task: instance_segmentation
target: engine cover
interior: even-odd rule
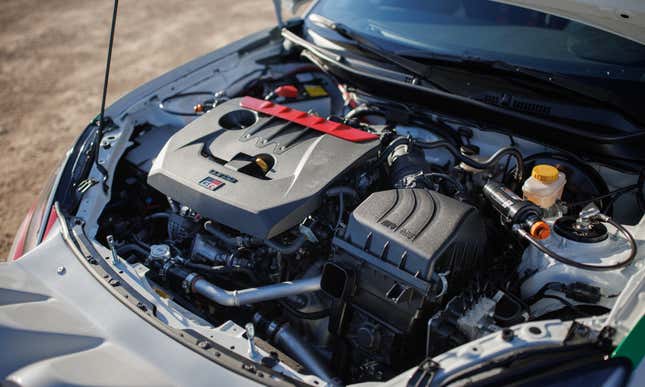
[[[355,143],[280,118],[240,107],[242,99],[233,99],[209,111],[173,135],[156,158],[148,175],[148,184],[177,201],[192,208],[203,216],[247,234],[263,239],[270,238],[296,225],[319,206],[322,194],[326,187],[347,170],[372,154],[379,144],[378,139]]]

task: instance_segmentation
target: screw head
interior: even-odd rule
[[[512,329],[508,328],[504,328],[502,331],[501,336],[504,341],[508,342],[512,341],[514,337],[514,333]]]
[[[57,274],[62,275],[64,275],[66,272],[66,268],[63,266],[59,266],[57,269]]]

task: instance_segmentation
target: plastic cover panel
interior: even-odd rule
[[[148,176],[148,183],[159,191],[192,208],[207,218],[259,238],[270,238],[296,225],[319,206],[322,193],[337,178],[350,168],[374,154],[380,141],[351,142],[287,121],[240,107],[241,99],[233,99],[215,108],[189,124],[170,139],[155,160]],[[270,168],[262,177],[247,173],[259,155],[269,162]]]
[[[384,271],[401,270],[418,278],[429,280],[436,262],[443,257],[447,259],[445,263],[453,266],[452,271],[471,268],[483,250],[486,239],[483,221],[474,207],[432,191],[420,189],[400,189],[374,193],[355,209],[350,218],[344,240],[379,260]]]

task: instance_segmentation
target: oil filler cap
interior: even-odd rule
[[[551,183],[557,181],[559,174],[558,169],[550,165],[544,164],[540,164],[533,167],[532,172],[532,177],[544,183]]]

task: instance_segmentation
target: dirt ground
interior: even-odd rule
[[[0,260],[6,256],[15,232],[42,185],[79,133],[99,110],[112,1],[108,0],[1,0],[0,8]],[[268,0],[194,0],[188,1],[133,0],[120,2],[108,98],[108,104],[137,86],[197,56],[204,54],[255,31],[275,23],[272,1]]]

